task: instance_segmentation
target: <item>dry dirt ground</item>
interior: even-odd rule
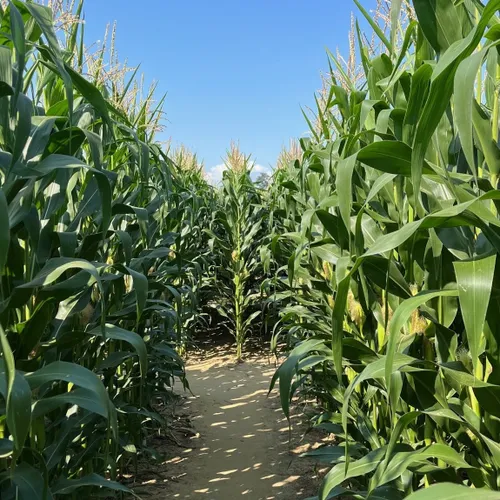
[[[267,396],[269,384],[276,367],[263,355],[251,357],[241,364],[236,363],[233,356],[219,354],[227,350],[219,348],[217,352],[192,359],[187,366],[188,377],[193,394],[186,397],[174,413],[184,435],[175,439],[180,446],[173,445],[171,440],[160,445],[159,451],[168,457],[165,461],[146,473],[140,473],[134,489],[143,498],[166,499],[219,500],[245,499],[252,500],[302,500],[315,495],[319,483],[314,461],[297,456],[304,451],[319,445],[320,436],[304,435],[305,428],[299,410],[292,419],[292,438],[290,443],[288,425],[281,409],[277,392]]]

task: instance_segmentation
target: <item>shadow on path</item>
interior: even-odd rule
[[[183,409],[190,417],[194,430],[187,449],[178,448],[176,455],[166,461],[164,467],[171,478],[161,490],[162,482],[155,481],[153,499],[180,499],[219,500],[245,498],[250,500],[295,499],[304,499],[315,494],[317,484],[312,464],[309,460],[300,459],[290,451],[288,424],[281,409],[277,392],[267,396],[270,381],[275,369],[265,361],[252,359],[242,364],[235,364],[227,361],[227,357],[213,357],[207,360],[188,365],[187,370],[193,396],[186,399]]]

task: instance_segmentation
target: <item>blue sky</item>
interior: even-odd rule
[[[346,53],[351,11],[356,10],[352,0],[150,0],[146,2],[127,0],[85,0],[86,42],[101,40],[107,22],[117,21],[117,47],[120,60],[128,60],[129,65],[139,64],[147,82],[158,80],[160,93],[168,93],[165,108],[167,120],[162,139],[172,138],[173,144],[183,143],[198,154],[213,177],[219,176],[221,160],[231,140],[239,141],[242,150],[249,155],[264,169],[273,165],[282,146],[293,137],[300,137],[308,132],[299,107],[312,105],[314,92],[320,87],[320,71],[327,68],[326,47]],[[370,9],[376,0],[364,0],[363,4]]]

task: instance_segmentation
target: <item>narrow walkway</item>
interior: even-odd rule
[[[250,500],[295,499],[304,499],[312,495],[316,487],[312,480],[313,472],[311,463],[299,458],[291,452],[288,440],[288,426],[280,407],[278,395],[274,393],[268,398],[267,393],[274,366],[262,361],[251,360],[239,365],[228,363],[222,358],[217,358],[188,366],[188,376],[192,391],[195,395],[187,400],[183,410],[190,414],[195,434],[191,441],[193,447],[179,451],[177,456],[167,462],[169,476],[178,472],[177,481],[169,481],[165,492],[156,491],[155,499],[166,498],[213,500],[229,500],[243,498]]]

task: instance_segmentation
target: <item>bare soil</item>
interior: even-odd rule
[[[205,351],[202,357],[196,356],[188,362],[187,371],[192,392],[175,411],[175,435],[167,440],[158,440],[159,451],[168,457],[162,464],[142,466],[134,490],[144,498],[161,499],[225,500],[243,498],[250,500],[294,499],[302,500],[315,495],[319,484],[318,473],[314,461],[299,457],[300,453],[318,446],[324,436],[308,434],[304,439],[305,428],[300,411],[296,408],[292,420],[291,442],[287,421],[282,412],[277,391],[267,396],[270,381],[275,369],[275,364],[262,353],[251,356],[243,363],[237,363],[228,346],[220,346],[212,351]]]

